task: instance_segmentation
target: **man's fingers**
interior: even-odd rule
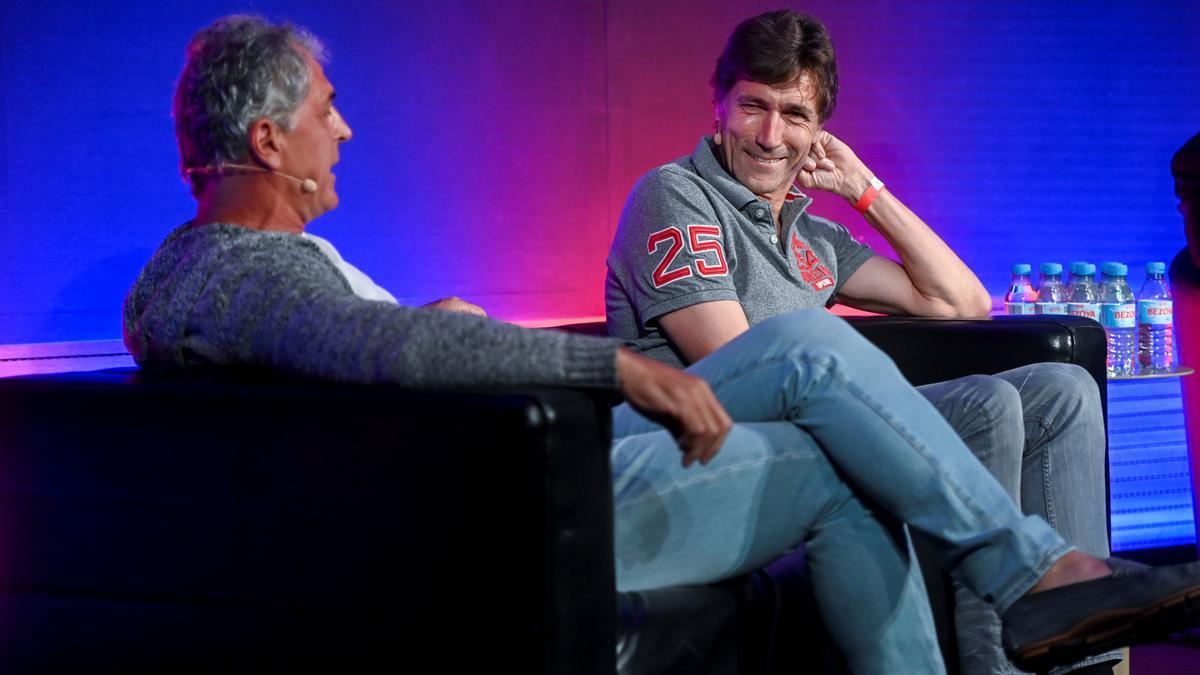
[[[676,439],[683,454],[682,463],[686,467],[698,460],[705,464],[717,454],[732,423],[727,413],[716,398],[707,382],[695,376],[632,353],[623,348],[617,352],[618,379],[623,393],[634,408],[666,427]]]
[[[717,400],[707,383],[703,383],[697,390],[694,410],[699,414],[697,423],[701,428],[694,454],[701,464],[707,464],[719,451],[732,425],[732,421],[725,410]]]
[[[444,311],[471,314],[486,317],[486,312],[482,307],[473,304],[455,296],[451,296],[426,304],[423,307]]]

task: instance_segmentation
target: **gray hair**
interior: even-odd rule
[[[188,170],[245,161],[248,157],[247,133],[254,120],[268,118],[286,131],[292,128],[294,114],[308,92],[311,79],[304,50],[323,63],[326,51],[321,42],[306,30],[288,24],[274,25],[260,17],[237,15],[221,18],[195,35],[187,47],[185,64],[176,87],[173,110],[182,171],[191,181],[193,195],[199,196],[208,177],[207,173]]]

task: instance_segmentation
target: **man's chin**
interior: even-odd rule
[[[312,203],[311,214],[307,219],[309,221],[314,220],[324,214],[336,209],[340,202],[338,194],[331,189],[320,194],[318,200]]]

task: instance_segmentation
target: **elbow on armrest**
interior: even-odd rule
[[[991,312],[992,304],[990,295],[981,287],[978,292],[967,295],[956,302],[938,299],[926,301],[923,310],[916,315],[933,318],[954,319],[986,318]]]
[[[984,318],[990,315],[992,308],[992,299],[990,295],[986,290],[981,288],[979,292],[975,294],[969,307],[962,312],[962,318]]]

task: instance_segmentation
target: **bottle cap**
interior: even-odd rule
[[[1027,264],[1013,264],[1011,270],[1014,275],[1026,275],[1030,274],[1031,270],[1031,265]]]
[[[1082,270],[1083,266],[1088,263],[1081,261],[1072,261],[1069,268],[1071,274],[1085,274]]]
[[[1150,262],[1146,264],[1146,272],[1149,274],[1163,274],[1166,270],[1166,266],[1164,262]]]
[[[1127,266],[1122,263],[1109,261],[1102,264],[1102,273],[1109,276],[1126,276],[1128,271]]]
[[[1039,268],[1042,275],[1048,275],[1057,276],[1062,273],[1062,266],[1060,263],[1041,263]]]
[[[1093,263],[1080,262],[1082,263],[1077,263],[1079,266],[1077,274],[1084,276],[1093,276],[1096,271],[1096,267]]]

